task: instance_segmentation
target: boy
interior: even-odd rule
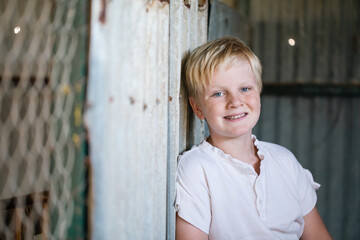
[[[177,210],[176,229],[177,240],[187,239],[287,239],[332,239],[321,219],[315,206],[317,198],[315,191],[320,185],[314,182],[310,172],[302,168],[290,151],[278,145],[257,140],[252,131],[260,116],[260,95],[262,87],[260,61],[242,41],[228,37],[206,43],[190,53],[185,64],[185,82],[191,107],[198,118],[207,120],[210,135],[208,138],[179,157],[176,185],[177,196],[175,205]]]

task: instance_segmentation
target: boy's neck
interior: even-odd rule
[[[234,158],[239,160],[250,164],[254,166],[255,170],[259,164],[260,159],[259,158],[257,154],[257,149],[254,145],[251,133],[250,134],[242,136],[242,137],[234,139],[214,138],[211,136],[207,139],[208,142],[214,146],[220,149],[225,153],[228,154]]]

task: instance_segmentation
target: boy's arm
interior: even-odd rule
[[[331,240],[332,238],[328,231],[327,230],[315,206],[312,211],[305,216],[304,217],[305,224],[304,229],[303,235],[301,236],[301,240],[309,240],[313,239],[322,240]]]
[[[202,231],[191,224],[187,222],[177,215],[176,216],[176,240],[208,240],[208,235]]]

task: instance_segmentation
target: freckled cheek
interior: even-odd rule
[[[205,112],[206,112],[205,114],[209,117],[217,117],[222,116],[225,107],[222,105],[218,103],[216,105],[215,103],[210,105],[206,108]]]
[[[261,104],[260,97],[253,96],[249,96],[246,100],[247,103],[252,106],[260,106]]]

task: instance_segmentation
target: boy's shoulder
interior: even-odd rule
[[[294,154],[287,148],[281,145],[274,143],[263,141],[258,141],[257,145],[256,145],[257,147],[260,151],[261,152],[263,151],[271,155],[278,155],[278,157],[284,157],[288,158],[289,157],[294,158]]]
[[[206,148],[206,142],[205,140],[200,143],[192,146],[189,150],[186,150],[179,155],[179,161],[181,160],[197,158],[195,159],[205,159],[208,157],[209,153]]]
[[[299,170],[301,166],[294,154],[287,148],[281,145],[273,143],[262,141],[258,142],[258,147],[262,153],[266,156],[267,159],[269,163],[269,161],[279,170],[281,169],[287,172],[290,172],[294,174],[299,171]]]
[[[185,151],[179,155],[178,160],[178,165],[187,166],[190,168],[195,167],[200,167],[202,168],[211,164],[213,161],[214,154],[209,149],[208,143],[204,140],[204,141],[191,147],[192,148],[186,151]]]

